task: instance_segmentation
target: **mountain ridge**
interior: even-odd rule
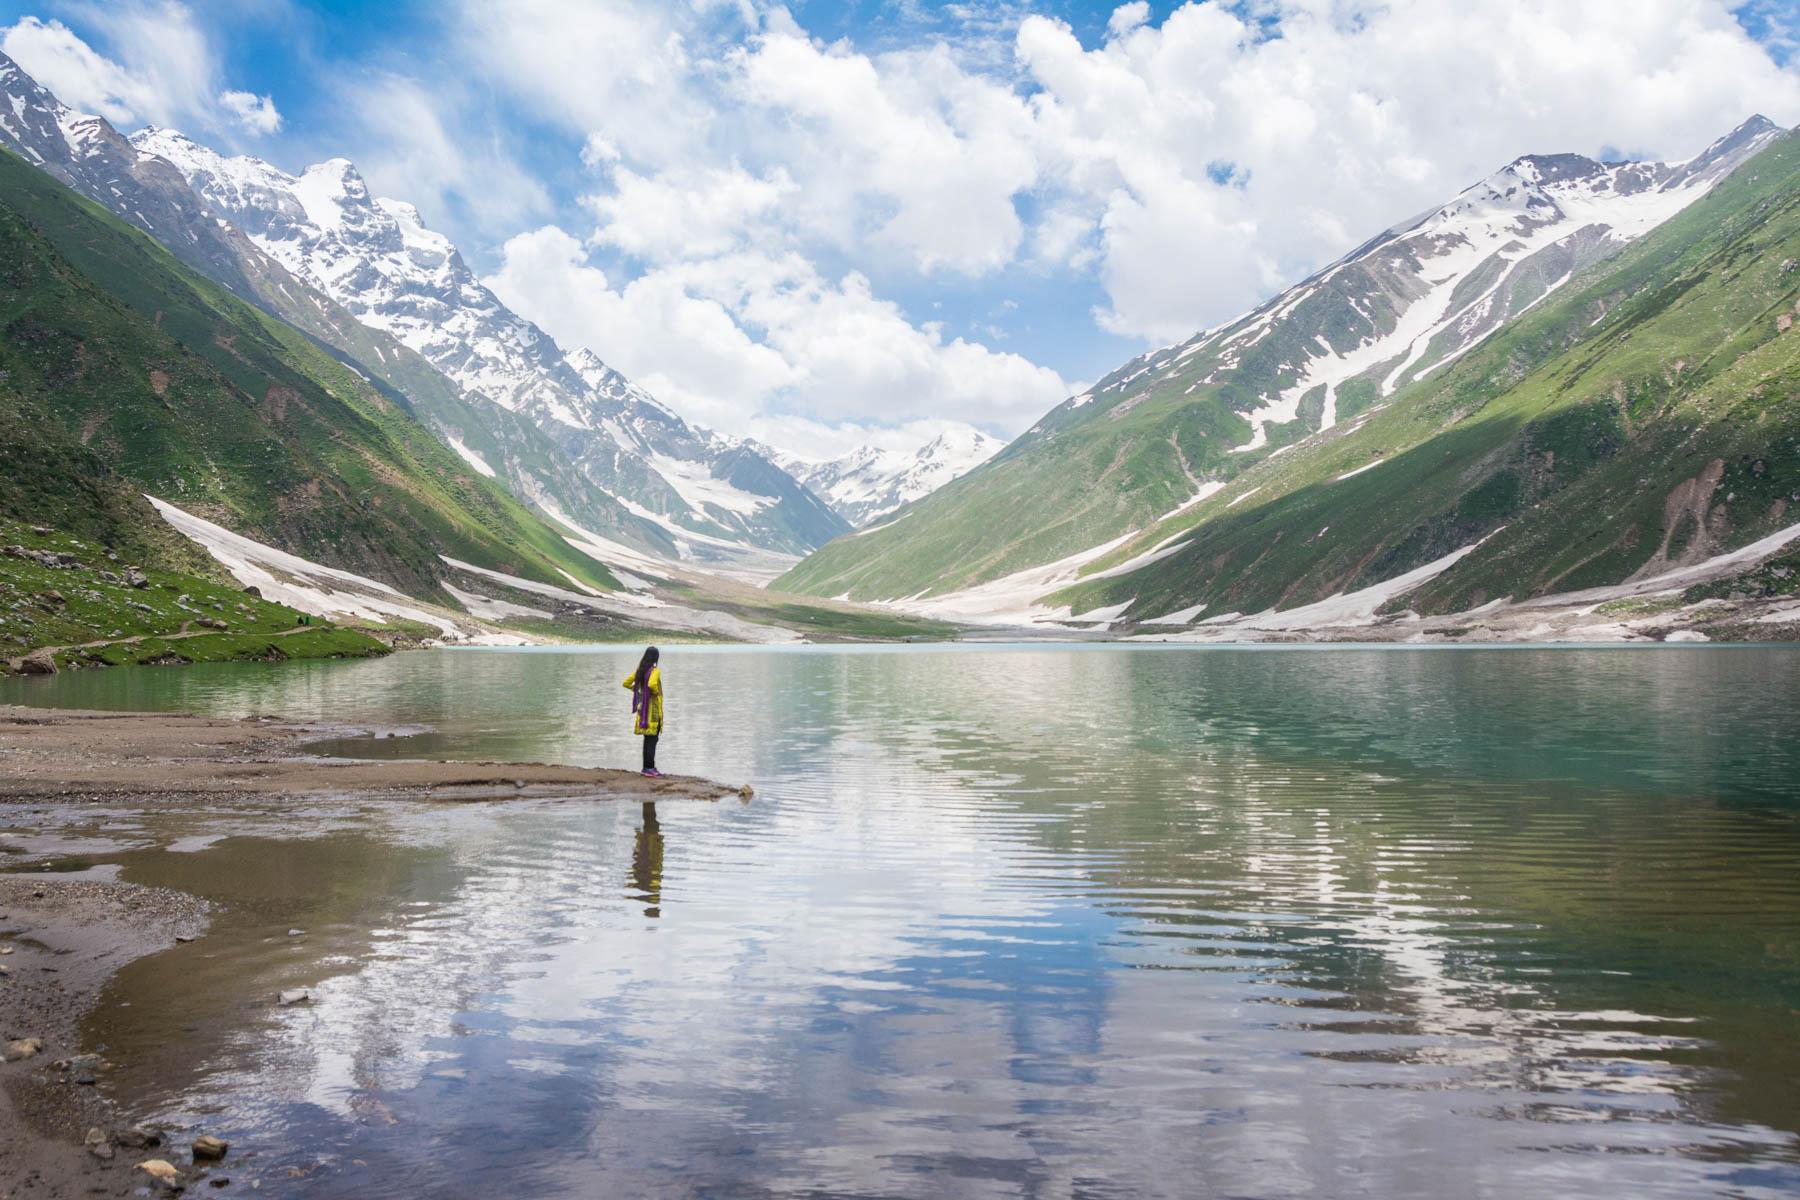
[[[902,511],[892,527],[831,543],[777,581],[791,590],[877,601],[951,594],[1075,556],[1101,557],[1109,544],[1204,503],[1254,465],[1378,412],[1398,390],[1449,366],[1592,265],[1688,206],[1781,134],[1772,122],[1754,117],[1686,162],[1605,164],[1578,156],[1522,156],[1435,208],[1384,230],[1336,261],[1234,320],[1132,360],[1051,411],[986,464]]]
[[[970,471],[1003,449],[1006,443],[971,426],[959,425],[948,428],[914,451],[886,450],[869,443],[834,459],[811,459],[763,447],[763,452],[819,496],[855,528],[862,528]]]
[[[386,332],[433,364],[468,394],[533,420],[595,484],[665,530],[680,548],[684,531],[788,553],[804,552],[846,528],[840,518],[773,463],[746,463],[746,443],[691,425],[587,350],[567,354],[536,325],[510,310],[475,275],[452,242],[426,227],[415,206],[372,195],[354,165],[341,157],[313,165],[295,177],[251,156],[225,157],[172,130],[149,128],[131,136],[134,147],[173,164],[207,205],[295,275],[345,306],[358,320]]]

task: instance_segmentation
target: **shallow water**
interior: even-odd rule
[[[233,1140],[232,1186],[259,1177],[262,1195],[1794,1196],[1800,1181],[1800,651],[1761,648],[1551,649],[1084,648],[670,649],[663,767],[757,786],[752,804],[323,804],[303,815],[204,805],[165,815],[80,812],[58,833],[87,861],[224,902],[213,933],[121,971],[88,1025],[118,1068],[106,1084],[135,1113],[190,1123]],[[338,753],[632,764],[624,678],[632,650],[416,653],[378,662],[124,670],[0,684],[0,700],[296,716],[375,729],[431,726],[422,736],[340,738]],[[310,1006],[271,1008],[275,991],[312,986]]]

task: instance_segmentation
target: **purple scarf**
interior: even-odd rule
[[[636,728],[647,729],[651,718],[651,706],[652,694],[649,687],[648,672],[641,672],[639,678],[634,681],[632,692],[632,713],[637,717]],[[655,670],[654,665],[650,670]]]

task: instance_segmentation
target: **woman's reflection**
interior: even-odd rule
[[[636,833],[632,871],[632,884],[646,902],[645,916],[652,918],[660,916],[660,890],[663,865],[664,842],[653,801],[645,801],[642,806],[643,823]]]

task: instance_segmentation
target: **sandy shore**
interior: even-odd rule
[[[342,731],[266,718],[235,720],[152,713],[113,713],[0,705],[0,801],[77,796],[229,793],[263,795],[388,795],[417,799],[456,800],[548,796],[639,801],[673,799],[719,800],[749,795],[745,790],[690,776],[645,777],[634,771],[524,763],[334,760],[305,756],[305,742]]]
[[[195,1164],[188,1139],[179,1131],[150,1131],[161,1143],[145,1146],[141,1131],[123,1129],[96,1087],[110,1066],[102,1057],[82,1056],[78,1025],[110,976],[127,962],[205,932],[207,903],[184,893],[101,879],[60,879],[46,874],[0,873],[0,1050],[11,1049],[0,1075],[0,1198],[128,1195],[152,1182],[135,1164],[160,1158],[182,1171],[188,1188],[230,1177],[230,1164]],[[53,710],[0,705],[0,810],[124,801],[153,805],[162,797],[234,796],[276,803],[348,796],[436,801],[547,798],[641,801],[749,799],[750,791],[695,777],[644,778],[638,772],[525,763],[365,762],[306,757],[306,742],[343,731],[268,718],[232,720],[176,715]]]

